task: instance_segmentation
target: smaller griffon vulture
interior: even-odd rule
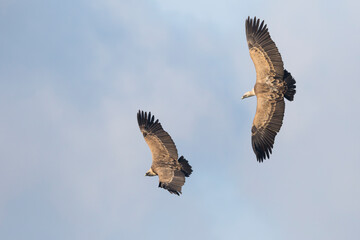
[[[282,58],[275,44],[272,40],[268,31],[267,26],[263,20],[260,25],[260,20],[255,18],[251,20],[249,16],[245,23],[248,48],[256,70],[256,82],[254,88],[243,95],[242,99],[256,95],[257,99],[257,107],[255,117],[253,121],[252,132],[252,147],[258,161],[260,162],[269,157],[272,152],[275,137],[281,128],[283,120],[285,107],[284,96],[288,101],[293,101],[296,90],[295,81],[289,72],[284,69]]]
[[[139,127],[152,153],[152,164],[150,170],[146,172],[145,176],[159,176],[159,185],[157,186],[167,190],[171,193],[177,195],[181,194],[181,189],[185,182],[185,177],[189,177],[192,172],[192,168],[186,159],[182,155],[179,159],[177,149],[172,139],[168,133],[164,131],[158,119],[155,121],[154,116],[149,113],[139,110],[137,117]]]

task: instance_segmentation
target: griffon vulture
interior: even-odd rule
[[[268,31],[267,26],[263,20],[260,25],[260,20],[256,18],[252,19],[249,16],[245,23],[247,42],[250,54],[256,70],[256,82],[254,87],[251,91],[247,92],[243,95],[242,99],[256,95],[257,99],[257,107],[255,117],[253,121],[252,132],[252,147],[258,161],[261,162],[270,156],[276,135],[279,131],[282,125],[285,107],[284,96],[288,101],[293,101],[296,90],[295,81],[289,72],[284,69],[281,56],[275,44],[272,40]]]
[[[147,113],[139,110],[137,117],[139,127],[152,153],[152,164],[150,170],[144,176],[159,176],[159,185],[157,186],[167,190],[171,193],[177,195],[181,194],[181,189],[185,182],[185,177],[189,177],[192,172],[192,168],[186,159],[182,155],[179,159],[177,149],[172,139],[168,133],[164,131],[158,119],[154,122],[155,118],[151,114],[151,112]]]

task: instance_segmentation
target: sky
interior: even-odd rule
[[[357,72],[360,65],[360,22],[358,18],[359,1],[287,1],[141,0],[137,1],[93,0],[88,1],[0,0],[0,239],[14,240],[25,239],[135,239],[180,239],[315,240],[359,239],[360,235],[360,145],[358,120],[360,116],[358,91],[360,84]],[[256,98],[241,100],[241,96],[255,85],[255,70],[248,52],[245,34],[245,19],[249,16],[256,16],[266,21],[271,35],[281,53],[285,67],[297,81],[297,91],[294,102],[287,102],[283,126],[277,137],[271,158],[262,163],[257,162],[251,147],[251,127],[256,107]],[[179,154],[187,158],[194,171],[185,184],[179,197],[157,187],[159,179],[144,176],[151,164],[151,153],[138,128],[136,114],[139,109],[152,112],[176,143]]]

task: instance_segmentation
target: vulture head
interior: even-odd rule
[[[245,93],[242,97],[242,99],[250,97],[255,95],[254,89],[253,89],[250,91]]]
[[[151,168],[146,172],[145,176],[156,176],[157,175]]]

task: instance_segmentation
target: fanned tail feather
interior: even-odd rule
[[[178,159],[178,161],[181,165],[181,170],[187,178],[188,177],[191,175],[192,171],[193,171],[191,166],[186,159],[182,156]]]
[[[286,91],[284,96],[287,100],[292,101],[294,100],[294,96],[296,93],[296,82],[295,80],[290,73],[286,70],[284,70],[284,78],[283,78],[286,83],[287,87],[287,91]]]

